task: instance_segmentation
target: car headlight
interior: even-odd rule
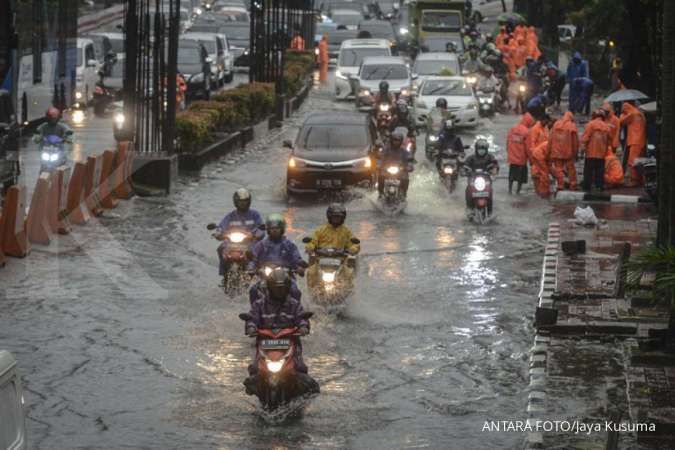
[[[386,170],[389,174],[393,175],[397,175],[398,174],[400,170],[398,166],[389,166]]]
[[[228,235],[228,239],[232,242],[235,243],[239,243],[243,242],[246,238],[246,234],[239,232],[233,232]]]
[[[328,283],[333,283],[335,280],[336,273],[334,272],[322,272],[322,281]]]
[[[476,177],[474,181],[474,186],[476,190],[481,191],[485,190],[487,183],[484,177]]]
[[[200,83],[204,82],[204,74],[202,73],[198,73],[193,75],[189,78],[189,83]]]
[[[77,100],[81,100],[83,96],[81,92],[80,91],[76,91],[75,93],[75,97]]]
[[[249,53],[249,49],[245,49],[243,52],[243,55],[248,55]]]
[[[432,136],[434,135],[430,136],[429,137],[430,142],[437,142],[439,140],[438,136]]]
[[[336,77],[340,79],[346,80],[349,78],[346,75],[342,74],[340,70],[336,70],[335,75]]]
[[[409,32],[408,28],[404,27],[400,27],[399,32],[402,35],[404,35],[408,33]]]
[[[115,125],[119,128],[120,128],[124,125],[125,119],[125,117],[123,113],[119,112],[115,114],[114,119]]]
[[[453,174],[454,171],[453,168],[448,166],[443,168],[443,172],[445,175],[449,175]]]
[[[366,97],[371,95],[371,92],[369,90],[365,89],[359,92],[359,96]]]
[[[46,152],[43,152],[41,155],[41,159],[44,161],[49,161],[50,159],[50,154]]]
[[[369,158],[371,157],[365,157],[357,160],[357,165],[362,165],[362,167],[367,168],[371,168],[372,166],[372,160]]]
[[[290,157],[288,163],[288,167],[292,169],[305,167],[305,161],[302,160],[294,157]]]
[[[476,103],[474,102],[467,104],[466,109],[471,110],[475,110],[477,107]]]
[[[268,370],[272,373],[278,373],[282,368],[284,364],[285,360],[285,358],[283,358],[277,361],[271,361],[273,360],[266,359],[266,365]]]

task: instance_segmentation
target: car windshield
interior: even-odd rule
[[[124,45],[124,40],[122,39],[111,39],[113,38],[109,39],[109,40],[112,47],[112,51],[119,54],[119,53],[123,53],[125,52]]]
[[[472,95],[472,91],[470,87],[465,84],[464,81],[458,80],[427,80],[421,89],[422,95],[437,96],[445,95],[460,96],[468,96]]]
[[[220,30],[226,35],[228,39],[236,39],[240,40],[245,39],[249,39],[250,35],[250,31],[249,27],[231,26],[233,27],[224,27]]]
[[[408,72],[406,66],[399,64],[390,65],[384,64],[373,65],[363,66],[361,74],[361,78],[364,80],[403,80],[408,78]]]
[[[322,34],[327,33],[336,29],[336,25],[328,23],[325,24],[323,23],[316,25],[316,29],[315,34],[320,35],[324,35]]]
[[[447,45],[449,42],[453,42],[458,52],[461,52],[463,48],[460,38],[449,38],[445,37],[441,38],[426,39],[424,43],[426,50],[424,51],[433,52],[447,52]]]
[[[367,130],[365,126],[349,125],[314,125],[304,128],[299,143],[301,148],[305,150],[330,149],[364,148],[368,145]]]
[[[188,48],[178,48],[178,56],[177,58],[178,64],[190,64],[195,65],[201,63],[200,53],[197,48],[190,47]]]
[[[338,64],[339,66],[354,67],[359,66],[365,57],[378,56],[389,56],[386,48],[344,48],[340,54]]]
[[[374,26],[361,24],[360,30],[369,32],[373,38],[394,39],[394,33],[393,28],[389,25],[380,25]]]
[[[421,75],[437,75],[445,71],[449,71],[448,75],[459,75],[460,73],[458,61],[454,60],[418,60],[414,63],[413,73]]]
[[[335,23],[342,25],[346,25],[353,26],[357,25],[362,20],[362,16],[360,14],[344,13],[339,13],[337,14],[333,14],[332,19]]]
[[[422,16],[422,30],[429,32],[438,32],[459,31],[461,24],[460,13],[453,11],[423,11]]]

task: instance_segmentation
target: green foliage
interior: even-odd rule
[[[200,149],[203,145],[208,140],[210,133],[213,129],[213,125],[211,115],[202,113],[201,111],[182,111],[176,114],[175,130],[178,137],[180,150],[184,152],[193,152]]]
[[[653,291],[657,299],[664,299],[670,302],[675,291],[675,247],[663,247],[651,246],[632,258],[626,263],[627,275],[627,286],[632,289],[638,289],[642,278],[645,274],[654,273],[656,277]]]

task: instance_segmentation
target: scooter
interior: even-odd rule
[[[53,172],[57,168],[66,164],[67,161],[64,148],[66,140],[56,135],[46,135],[43,139],[40,145],[41,162],[40,169],[40,173],[47,172]],[[70,130],[66,132],[66,136],[72,135],[72,131]]]
[[[477,96],[479,103],[479,115],[482,117],[490,117],[494,116],[497,102],[497,91],[495,86],[482,86],[477,92]]]
[[[485,224],[490,220],[492,212],[493,193],[492,188],[492,181],[489,172],[479,169],[472,171],[465,167],[465,173],[468,178],[465,194],[468,219],[477,224]]]
[[[248,252],[254,238],[248,230],[231,229],[225,234],[214,233],[213,238],[220,240],[225,240],[229,243],[220,249],[221,255],[225,263],[226,271],[223,277],[223,281],[222,286],[225,293],[230,294],[237,292],[245,285],[249,278],[247,271],[248,256]],[[207,230],[213,230],[217,228],[216,223],[211,223],[207,225]]]
[[[526,100],[528,97],[528,91],[527,82],[520,80],[516,82],[516,99],[515,112],[518,114],[524,114],[526,111]]]
[[[353,278],[356,265],[356,258],[348,253],[344,249],[328,248],[321,248],[311,252],[309,262],[310,266],[307,272],[307,286],[316,302],[331,305],[341,304],[349,296],[353,289]],[[306,244],[311,243],[311,238],[306,237],[301,241]],[[361,243],[358,239],[354,238],[350,241],[354,244]]]
[[[406,196],[401,187],[404,171],[409,171],[408,168],[402,165],[387,165],[384,169],[383,174],[379,182],[383,182],[383,192],[379,201],[380,207],[385,214],[389,215],[393,215],[404,210],[407,203]]]
[[[310,394],[319,393],[319,385],[306,374],[298,372],[295,367],[294,357],[298,347],[299,329],[291,325],[289,327],[266,329],[259,328],[256,333],[248,336],[256,338],[256,354],[258,371],[257,378],[256,394],[261,404],[266,411],[272,412],[298,398]],[[248,321],[253,317],[247,313],[243,313],[238,315],[241,320]],[[313,316],[313,312],[306,312],[302,314],[303,319],[308,320]]]
[[[93,94],[93,108],[95,116],[101,117],[114,111],[115,109],[115,97],[112,92],[108,90],[105,86],[100,83],[97,84]]]
[[[447,189],[449,193],[454,193],[461,168],[462,161],[459,154],[454,153],[442,158],[440,162],[440,166],[438,167],[439,175],[443,184]]]
[[[376,125],[378,134],[382,140],[387,139],[390,133],[389,128],[390,124],[392,120],[391,105],[388,103],[381,103],[377,105],[376,112]]]

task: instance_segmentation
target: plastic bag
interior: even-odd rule
[[[585,208],[576,207],[574,214],[575,222],[581,225],[598,225],[598,220],[594,213],[593,209],[589,206]]]

